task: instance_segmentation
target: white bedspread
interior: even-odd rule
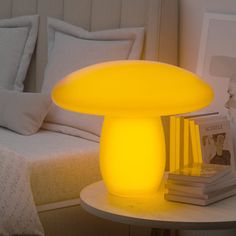
[[[17,234],[38,235],[44,235],[43,228],[38,217],[36,208],[34,203],[33,198],[31,191],[28,170],[28,164],[26,160],[21,156],[12,151],[6,149],[1,148],[0,151],[0,234],[5,236]]]
[[[4,128],[0,128],[0,149],[7,148],[15,152],[19,155],[24,156],[29,163],[30,167],[30,174],[33,196],[36,204],[39,205],[45,204],[77,198],[79,197],[80,190],[85,186],[100,179],[99,162],[99,143],[72,136],[50,131],[42,130],[33,135],[27,136],[20,135]]]

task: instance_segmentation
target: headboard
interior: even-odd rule
[[[140,26],[144,26],[146,34],[143,55],[143,59],[152,60],[157,60],[174,64],[177,64],[177,34],[178,26],[178,0],[0,0],[0,18],[7,18],[24,15],[36,14],[40,15],[40,22],[38,39],[36,49],[28,72],[25,89],[28,91],[39,91],[41,87],[44,73],[44,69],[47,61],[47,45],[46,22],[47,16],[61,19],[67,22],[83,27],[88,30],[92,31],[115,28]]]

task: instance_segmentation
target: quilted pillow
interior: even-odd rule
[[[37,36],[39,16],[35,15],[30,16],[25,16],[8,19],[0,20],[0,87],[3,87],[7,89],[14,90],[22,91],[24,87],[23,82],[24,82],[27,71],[35,46]]]
[[[42,92],[50,93],[55,83],[70,73],[74,71],[89,65],[105,61],[131,59],[139,59],[141,55],[144,36],[144,28],[130,28],[116,29],[92,32],[88,32],[82,28],[72,25],[56,19],[48,18],[48,63],[46,68],[44,80],[42,88]],[[101,117],[65,111],[53,105],[46,118],[46,122],[68,126],[92,133],[96,135],[100,135],[103,118]]]

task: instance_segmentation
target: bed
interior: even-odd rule
[[[89,215],[80,208],[79,201],[79,192],[86,185],[100,179],[100,175],[98,163],[99,153],[99,138],[95,139],[93,130],[98,128],[93,126],[89,136],[69,135],[62,131],[63,125],[51,130],[47,125],[53,125],[49,116],[48,120],[37,133],[27,136],[18,134],[5,128],[0,128],[0,148],[6,148],[26,158],[30,165],[30,172],[31,188],[40,218],[46,235],[135,235],[139,230],[121,224],[108,222]],[[33,92],[50,91],[52,84],[45,86],[47,73],[51,73],[47,66],[48,55],[47,48],[51,45],[47,45],[48,37],[47,32],[49,20],[53,25],[61,24],[66,28],[65,24],[56,20],[60,20],[69,24],[82,27],[90,32],[120,29],[123,33],[123,28],[140,27],[144,28],[144,41],[141,53],[141,59],[156,60],[177,64],[177,35],[178,1],[166,0],[71,0],[0,0],[0,19],[28,15],[39,15],[39,26],[36,47],[29,67],[24,85],[24,91]],[[69,25],[69,35],[73,34]],[[96,34],[90,37],[98,37]],[[51,21],[47,18],[51,16]]]

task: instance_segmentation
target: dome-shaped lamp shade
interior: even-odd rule
[[[165,163],[165,149],[164,136],[160,116],[194,111],[202,108],[208,105],[213,99],[213,92],[209,85],[200,79],[194,74],[178,67],[162,63],[147,61],[116,61],[98,64],[88,67],[71,74],[57,84],[52,91],[52,97],[54,102],[59,106],[65,109],[77,112],[102,115],[105,115],[100,144],[100,168],[105,183],[110,193],[121,196],[137,196],[155,193],[157,191],[164,173]]]
[[[56,85],[53,91],[53,99],[58,105],[65,109],[92,114],[105,115],[133,115],[137,116],[141,115],[154,116],[167,115],[180,113],[184,113],[197,110],[208,105],[212,99],[213,93],[208,84],[198,78],[195,74],[177,67],[162,63],[146,61],[117,61],[94,65],[78,71],[71,74]]]

